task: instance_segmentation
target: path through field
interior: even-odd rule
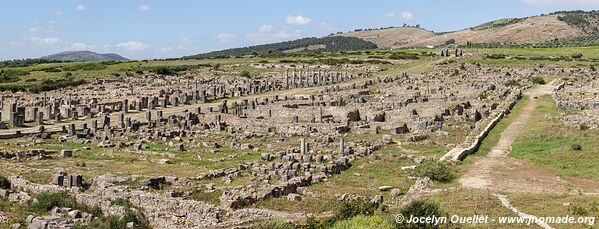
[[[459,181],[463,187],[482,189],[486,189],[494,191],[539,193],[543,192],[558,193],[574,193],[581,191],[584,193],[599,193],[599,182],[576,178],[566,178],[558,176],[555,172],[548,170],[530,162],[508,158],[507,155],[511,150],[512,145],[514,141],[519,135],[528,122],[537,105],[536,98],[543,95],[550,94],[553,88],[552,84],[535,86],[525,92],[528,98],[527,102],[513,122],[502,132],[498,142],[491,150],[488,155],[482,158],[477,158],[473,165],[469,168]]]

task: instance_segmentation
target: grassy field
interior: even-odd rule
[[[576,195],[560,194],[535,194],[535,195],[523,193],[513,193],[507,195],[512,206],[516,207],[520,211],[535,215],[539,217],[561,217],[565,216],[582,217],[599,217],[599,197],[597,196]],[[596,219],[594,225],[574,223],[576,224],[549,224],[556,228],[595,228],[597,224]]]
[[[541,165],[546,168],[556,171],[559,175],[566,176],[571,176],[599,180],[599,174],[596,172],[599,167],[599,161],[595,160],[599,157],[599,143],[596,138],[599,134],[599,130],[581,130],[577,128],[570,128],[565,126],[559,118],[560,114],[550,96],[547,95],[539,98],[537,102],[538,106],[532,115],[530,120],[521,134],[515,141],[509,156],[514,158],[528,160]],[[581,151],[572,149],[572,144],[580,144],[582,147]]]
[[[561,56],[570,57],[574,53],[579,53],[583,54],[583,58],[599,58],[599,46],[593,46],[589,47],[573,47],[551,48],[478,48],[474,49],[466,48],[464,52],[491,54],[501,54],[513,56],[521,55],[522,56]]]
[[[384,70],[379,72],[374,72],[374,76],[383,76],[398,75],[403,72],[414,73],[426,71],[433,69],[435,64],[445,61],[447,58],[431,57],[421,54],[439,51],[435,49],[416,49],[412,50],[375,50],[360,52],[324,53],[312,54],[297,54],[281,56],[253,56],[207,59],[191,59],[109,62],[83,63],[57,63],[41,64],[27,67],[7,68],[1,68],[0,71],[11,72],[18,75],[16,78],[0,81],[0,88],[30,88],[36,85],[45,84],[45,80],[58,80],[65,79],[67,73],[72,74],[74,79],[117,78],[140,71],[146,72],[157,67],[178,67],[185,66],[189,69],[194,69],[205,74],[220,75],[218,74],[237,75],[246,70],[252,76],[270,72],[279,72],[283,69],[272,69],[251,67],[250,64],[273,64],[285,61],[298,64],[310,62],[322,64],[323,60],[370,61],[380,61],[389,62],[385,64],[374,64]],[[534,65],[587,66],[593,63],[588,58],[599,58],[599,47],[570,47],[566,48],[503,48],[481,49],[466,49],[465,53],[490,54],[502,54],[510,56],[561,56],[569,57],[574,53],[583,53],[583,59],[578,61],[522,60],[508,59],[484,59],[466,56],[458,60],[458,63],[475,63],[493,65],[530,66]],[[419,55],[417,60],[394,60],[389,58],[397,53],[414,54]],[[209,71],[217,69],[220,71]]]

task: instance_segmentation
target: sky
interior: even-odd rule
[[[530,16],[564,10],[599,10],[599,0],[407,0],[87,0],[6,0],[0,9],[0,60],[27,58],[35,58],[59,52],[87,50],[103,53],[116,53],[131,59],[173,58],[224,49],[290,40],[306,37],[319,37],[338,32],[345,32],[360,28],[376,28],[401,25],[405,23],[422,27],[437,32],[453,31],[478,25],[495,19]]]

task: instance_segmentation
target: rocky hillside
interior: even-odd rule
[[[55,61],[69,61],[78,62],[99,61],[118,61],[129,60],[117,54],[110,53],[106,54],[101,54],[89,51],[67,51],[47,56],[41,57],[40,59],[50,60]]]
[[[590,12],[576,11],[569,12],[558,12],[548,15],[536,16],[524,18],[514,18],[497,20],[462,30],[438,34],[418,28],[405,27],[355,32],[337,35],[338,36],[354,37],[363,39],[374,43],[381,48],[421,47],[430,45],[434,46],[441,45],[453,40],[458,44],[475,43],[529,43],[542,42],[557,39],[566,39],[590,35],[598,33],[597,28],[599,24],[599,12],[595,11]]]

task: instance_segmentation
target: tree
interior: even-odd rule
[[[455,38],[454,40],[453,38],[448,40],[444,43],[447,45],[451,44],[455,44],[456,43]]]

